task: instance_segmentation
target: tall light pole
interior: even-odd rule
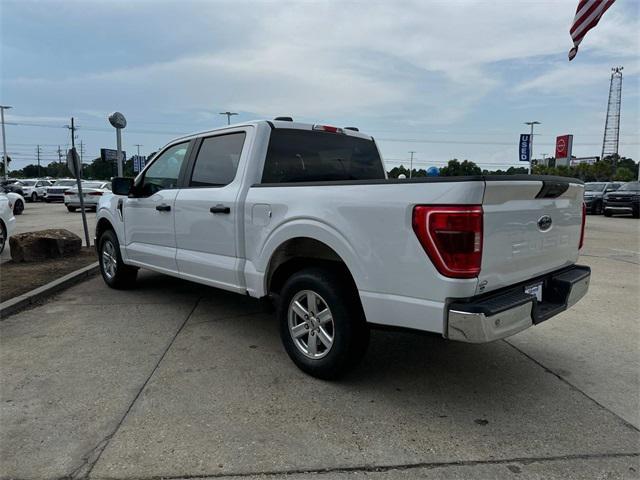
[[[6,145],[5,123],[4,116],[4,110],[13,108],[10,106],[0,105],[0,110],[2,129],[3,149],[4,171],[4,176],[6,181],[8,177],[8,163]]]
[[[529,122],[525,122],[524,124],[531,126],[530,141],[529,163],[528,170],[528,174],[531,174],[532,170],[533,148],[534,129],[534,125],[538,125],[542,123],[537,121],[536,121],[533,121]]]
[[[227,117],[228,125],[230,125],[230,120],[231,116],[238,115],[238,113],[234,112],[227,111],[225,112],[221,112],[218,114],[222,115],[226,115]]]
[[[410,159],[410,172],[409,178],[412,178],[413,162],[413,160],[414,154],[417,152],[413,151],[409,151],[408,154],[409,152],[411,156]]]
[[[116,130],[117,152],[116,156],[117,160],[117,171],[118,177],[123,177],[123,164],[122,153],[121,130],[127,126],[126,119],[122,113],[116,111],[108,117],[110,123]]]

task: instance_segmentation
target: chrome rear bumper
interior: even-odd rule
[[[542,302],[538,301],[535,296],[524,293],[524,285],[477,297],[456,300],[448,306],[446,337],[452,340],[474,343],[486,343],[513,335],[525,329],[548,319],[569,308],[579,301],[588,292],[591,268],[577,265],[533,280],[525,284],[543,283]]]

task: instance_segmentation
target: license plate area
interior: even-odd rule
[[[526,285],[524,288],[524,292],[527,294],[535,296],[538,302],[542,302],[542,298],[543,282],[539,282],[530,285]]]

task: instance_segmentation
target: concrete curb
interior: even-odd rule
[[[75,284],[96,274],[99,270],[99,263],[95,262],[68,274],[49,283],[23,294],[8,300],[0,304],[0,321],[11,315],[56,293],[66,289]]]

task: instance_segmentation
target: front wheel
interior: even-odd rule
[[[607,217],[612,217],[612,215],[613,215],[611,210],[609,210],[605,209],[604,212],[604,216]]]
[[[36,201],[37,203],[38,197],[36,192],[35,192],[33,192],[31,196],[31,201],[35,203]]]
[[[23,200],[16,200],[13,211],[14,215],[20,215],[23,213],[24,209],[24,203],[21,201]]]
[[[125,289],[130,288],[134,285],[137,275],[137,268],[126,265],[122,260],[119,244],[116,234],[113,230],[106,230],[100,237],[98,241],[99,262],[101,274],[105,282],[109,287],[117,289]]]
[[[345,277],[346,273],[322,268],[308,268],[293,274],[284,285],[278,312],[281,339],[288,354],[294,363],[303,371],[313,376],[324,379],[334,379],[345,373],[359,362],[366,351],[369,340],[369,332],[355,287]]]
[[[596,202],[593,207],[593,214],[596,215],[601,215],[603,212],[603,204],[600,202]]]
[[[68,204],[67,209],[68,211],[73,213],[74,212],[76,211],[76,207],[70,206]]]

